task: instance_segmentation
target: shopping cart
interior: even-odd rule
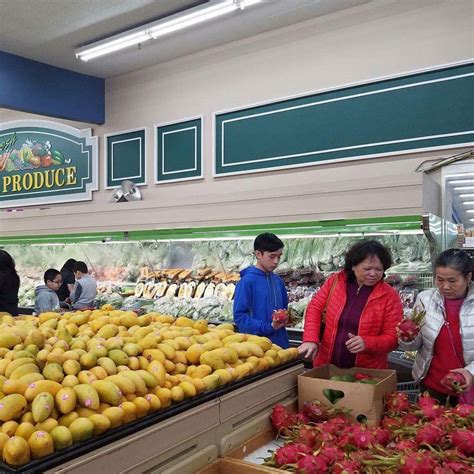
[[[404,392],[407,394],[408,398],[411,403],[417,403],[421,392],[420,391],[419,385],[415,382],[411,381],[409,382],[397,383],[397,391]]]

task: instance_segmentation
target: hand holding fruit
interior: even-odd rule
[[[277,330],[281,328],[285,327],[288,321],[288,314],[287,310],[283,309],[278,309],[273,312],[272,317],[272,326],[274,330]]]
[[[460,394],[470,389],[472,385],[473,381],[473,377],[469,370],[462,368],[451,370],[441,381],[442,385],[456,393]]]
[[[419,333],[421,329],[426,312],[422,305],[421,310],[415,307],[409,317],[405,318],[398,324],[397,329],[397,334],[399,339],[403,342],[410,342],[414,340]]]

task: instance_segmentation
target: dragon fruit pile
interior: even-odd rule
[[[275,405],[271,415],[271,421],[280,438],[286,443],[265,460],[266,465],[303,474],[356,474],[360,472],[373,473],[428,474],[452,474],[474,472],[474,405],[461,404],[454,408],[441,407],[429,394],[422,394],[417,404],[411,404],[405,392],[395,392],[386,398],[385,414],[379,427],[371,427],[352,421],[347,412],[340,409],[329,408],[317,401],[305,403],[301,413],[290,413],[283,405]]]

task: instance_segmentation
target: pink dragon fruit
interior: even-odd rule
[[[408,396],[405,392],[393,392],[387,396],[386,395],[385,402],[385,407],[387,412],[391,414],[400,414],[406,412],[410,409],[410,405],[409,401]]]
[[[306,455],[298,460],[296,468],[296,472],[300,473],[309,474],[318,474],[323,473],[327,471],[328,467],[325,462],[320,456]]]
[[[329,414],[327,408],[322,404],[318,401],[314,400],[316,401],[308,402],[304,403],[302,410],[303,414],[304,414],[308,417],[310,421],[315,423],[329,419]]]
[[[463,393],[466,389],[462,387],[466,384],[466,379],[461,373],[457,372],[453,372],[451,371],[446,374],[440,382],[441,384],[449,390],[457,394]]]
[[[398,324],[397,329],[399,339],[405,342],[409,342],[413,341],[420,331],[422,325],[426,314],[426,311],[422,305],[421,308],[417,307],[414,308],[409,316],[405,318]]]
[[[474,431],[465,429],[454,431],[451,435],[451,441],[452,445],[458,449],[462,453],[467,456],[474,456]]]
[[[283,466],[289,464],[295,464],[299,459],[307,454],[312,454],[312,449],[308,446],[303,444],[297,443],[291,443],[279,448],[275,451],[275,460],[278,466]]]
[[[418,445],[423,444],[427,444],[432,445],[439,444],[443,437],[444,431],[436,426],[432,424],[427,424],[417,429],[415,440]]]

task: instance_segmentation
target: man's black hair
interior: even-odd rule
[[[284,243],[275,235],[271,233],[262,233],[255,238],[254,245],[254,251],[258,251],[262,252],[266,251],[270,252],[274,252],[284,247]]]
[[[87,274],[88,272],[88,268],[85,262],[81,261],[77,261],[74,265],[74,270],[72,271],[76,272],[78,271],[84,274]]]
[[[54,280],[60,273],[59,271],[53,268],[49,268],[44,274],[44,281],[46,285],[47,281],[54,281]]]

